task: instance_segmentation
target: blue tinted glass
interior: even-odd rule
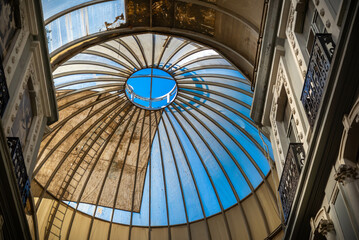
[[[212,215],[220,211],[220,207],[218,203],[218,199],[217,199],[212,185],[200,159],[197,154],[193,146],[190,142],[188,138],[183,130],[176,121],[172,118],[170,118],[172,124],[175,129],[183,148],[186,155],[189,163],[189,167],[192,169],[195,183],[197,184],[198,192],[199,190],[200,197],[204,206],[205,213],[207,216]]]
[[[112,209],[110,208],[99,206],[96,211],[95,216],[95,217],[99,218],[103,220],[110,221],[111,219],[112,213]]]
[[[134,225],[143,226],[148,226],[149,224],[149,179],[149,170],[147,170],[145,181],[145,184],[143,189],[143,193],[140,211],[139,213],[133,212],[132,220],[132,224]]]
[[[91,0],[75,0],[77,1],[69,0],[64,0],[60,1],[56,0],[42,0],[42,5],[44,14],[44,18],[45,20],[50,17],[60,12],[65,10],[83,3],[93,1]]]
[[[167,214],[166,209],[167,207],[165,193],[163,175],[162,170],[161,157],[159,149],[159,140],[157,133],[154,139],[151,154],[151,198],[151,226],[162,225],[167,225]],[[158,125],[161,127],[163,124]]]
[[[190,171],[186,162],[185,157],[179,146],[177,140],[176,142],[175,136],[168,123],[166,121],[166,126],[169,136],[167,139],[167,134],[164,128],[160,127],[159,131],[161,135],[161,143],[165,150],[164,153],[171,154],[170,144],[172,144],[173,151],[175,163],[177,167],[183,190],[188,217],[189,221],[197,220],[203,218],[203,214],[202,214],[200,202],[196,191],[195,184],[192,178]]]
[[[159,109],[164,107],[168,105],[173,101],[176,96],[177,92],[177,87],[176,82],[171,75],[164,71],[159,69],[146,68],[136,72],[130,76],[126,83],[126,94],[129,99],[138,106],[143,107],[146,109]]]
[[[131,212],[127,211],[126,211],[115,209],[113,218],[113,222],[123,224],[128,224],[126,225],[130,224]]]

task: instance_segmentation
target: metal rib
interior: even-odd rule
[[[233,76],[220,74],[196,74],[195,77],[198,78],[210,78],[225,79],[234,81],[239,82],[248,86],[249,88],[250,86],[250,82],[249,84],[248,80]],[[179,82],[186,79],[193,79],[194,76],[190,76],[192,75],[188,76],[176,76],[176,80]]]
[[[62,159],[60,161],[50,176],[40,195],[39,201],[37,203],[36,208],[37,210],[41,202],[42,197],[44,196],[45,192],[53,179],[53,178],[61,166],[73,150],[79,143],[83,138],[85,136],[101,121],[110,113],[116,109],[119,108],[120,104],[117,104],[106,113],[104,114],[95,121],[76,141],[70,148],[66,153]],[[45,157],[36,170],[35,170],[33,175],[35,176],[40,169],[43,165],[62,142],[63,141],[59,141],[55,146]],[[72,131],[65,135],[66,139],[72,132]],[[90,119],[84,119],[81,124],[82,124],[88,120]]]
[[[113,213],[112,214],[110,224],[110,228],[112,228],[114,212],[115,212],[116,204],[116,200],[118,197],[119,190],[123,174],[124,169],[125,167],[128,154],[129,149],[131,142],[131,140],[129,140],[129,142],[127,146],[123,164],[123,166],[121,169],[121,170],[118,182],[116,188],[114,199],[114,203],[112,208],[114,209]],[[140,114],[138,114],[137,118],[135,121],[135,122],[132,133],[131,134],[130,139],[132,139],[135,131],[135,126],[137,125]],[[141,108],[136,107],[136,111]],[[132,117],[131,120],[129,121],[132,121]],[[120,142],[123,140],[119,141]],[[110,236],[109,237],[110,239]]]
[[[169,121],[173,131],[180,146],[182,152],[185,158],[186,162],[187,165],[190,171],[192,180],[194,184],[198,198],[200,203],[204,221],[205,221],[207,236],[208,234],[208,239],[211,239],[211,237],[209,229],[207,217],[204,210],[203,203],[201,196],[199,192],[197,182],[194,176],[193,170],[187,156],[187,154],[178,135],[176,130],[174,128],[172,123],[169,119],[166,110],[165,112],[166,116],[168,121]],[[169,136],[167,128],[165,121],[163,121],[167,137],[169,139],[169,143],[171,147],[172,155],[173,158],[175,162],[175,166],[177,167],[177,166],[174,153],[173,152],[172,140],[171,139]]]
[[[213,138],[214,136],[218,142],[219,143],[220,143],[223,148],[230,157],[235,165],[236,165],[238,169],[241,173],[250,189],[257,203],[262,216],[265,221],[265,227],[268,235],[269,233],[269,228],[267,220],[265,217],[264,211],[260,203],[253,187],[252,184],[242,168],[230,151],[225,145],[212,131],[212,130],[207,129],[214,134],[212,134]],[[199,121],[197,117],[191,112],[184,108],[187,113],[188,113],[194,118],[198,121]],[[178,101],[176,100],[175,100],[176,102]],[[194,110],[199,110],[197,109],[196,109]]]
[[[182,112],[178,107],[180,107],[180,105],[176,106],[174,102],[171,105],[181,116],[191,127],[201,139],[204,144],[205,144],[207,148],[211,153],[212,157],[213,156],[225,177],[230,186],[233,193],[237,201],[238,206],[241,212],[245,222],[248,236],[249,239],[252,239],[251,234],[249,230],[249,224],[247,218],[241,205],[241,202],[232,182],[222,164],[217,156],[214,152],[211,146],[210,147],[207,141],[202,134],[193,124]],[[211,134],[212,134],[204,123],[200,122],[199,123]],[[182,109],[186,110],[185,108]]]
[[[62,84],[56,85],[55,88],[57,90],[61,90],[61,88],[62,88],[74,85],[83,83],[100,82],[125,82],[126,80],[126,78],[91,78],[90,79],[86,79],[78,80],[73,81]]]
[[[108,177],[108,174],[110,170],[115,157],[113,157],[110,162],[107,168],[106,172],[104,176],[104,180],[102,182],[100,189],[100,191],[97,197],[95,205],[95,209],[93,215],[92,215],[87,239],[90,239],[91,233],[92,228],[94,220],[98,206],[106,181]],[[133,127],[133,129],[129,143],[128,148],[129,149],[131,144],[131,140],[136,129],[137,123],[138,125],[138,121],[140,118],[140,114],[141,116],[142,109],[139,109],[139,112],[135,123]],[[127,154],[126,154],[124,163],[123,167],[124,169],[126,161],[127,155]],[[116,202],[116,198],[115,197],[114,202]],[[121,142],[120,140],[119,143]],[[115,209],[114,207],[113,209]]]
[[[205,65],[203,66],[193,67],[182,71],[180,72],[175,73],[174,76],[182,75],[183,74],[200,70],[207,69],[224,69],[233,70],[237,71],[237,69],[231,65]]]
[[[208,48],[204,47],[198,47],[198,48],[188,52],[188,53],[185,54],[180,57],[168,67],[168,72],[174,73],[173,72],[177,71],[177,69],[171,71],[172,68],[177,64],[186,58],[190,56],[195,54],[196,53],[206,50],[208,50]]]
[[[119,55],[123,58],[133,66],[133,68],[139,69],[139,68],[136,63],[135,63],[121,51],[120,51],[114,47],[106,43],[101,43],[103,44],[98,45],[104,47],[110,50]]]
[[[166,108],[170,111],[172,116],[174,117],[176,121],[180,126],[184,132],[186,136],[190,142],[200,160],[202,165],[204,168],[208,178],[210,180],[211,184],[212,187],[214,191],[218,202],[220,206],[222,215],[225,223],[227,232],[230,237],[231,235],[227,218],[224,212],[224,209],[217,190],[213,181],[212,177],[209,173],[208,169],[204,162],[202,157],[200,154],[198,149],[196,145],[193,141],[191,137],[180,121],[178,119],[173,113],[173,112],[170,107]],[[166,111],[165,113],[171,124],[171,127],[174,129],[172,122],[168,116],[168,114]],[[210,236],[210,231],[209,234]]]
[[[61,139],[59,141],[50,151],[44,158],[36,167],[36,169],[34,169],[33,176],[34,178],[36,175],[40,170],[43,165],[47,160],[63,142],[74,132],[85,123],[98,113],[109,106],[106,105],[102,107],[93,112],[91,115],[84,119],[80,122],[70,131]],[[115,109],[116,109],[116,107],[120,105],[127,100],[123,99],[122,100],[122,101],[118,103],[114,106],[108,111],[107,110],[106,114],[109,113]],[[98,118],[97,121],[99,121],[105,117],[105,115],[104,115]],[[92,127],[94,126],[96,125],[92,125]],[[74,145],[72,149],[75,147]],[[79,140],[75,141],[78,142]],[[90,131],[90,129],[87,130]]]
[[[67,93],[62,95],[58,97],[58,100],[60,100],[66,97],[67,97],[78,94],[79,93],[89,91],[96,89],[106,88],[121,87],[123,88],[125,84],[125,83],[121,82],[123,83],[118,83],[104,84],[92,86],[86,87],[76,90],[72,90]]]
[[[45,26],[52,22],[53,21],[67,14],[79,9],[93,5],[105,2],[113,1],[115,0],[93,0],[75,6],[70,8],[68,8],[58,13],[53,15],[45,20],[44,23]]]
[[[138,166],[138,162],[139,162],[141,148],[142,140],[144,126],[146,115],[146,110],[145,110],[143,118],[143,122],[142,123],[140,137],[138,149],[136,162],[135,173],[134,182],[134,186],[132,194],[131,212],[130,220],[129,233],[129,238],[127,239],[131,240],[132,225],[133,217],[133,211],[135,195],[137,179]]]
[[[179,88],[184,85],[187,84],[203,85],[216,86],[228,89],[230,89],[237,92],[241,93],[250,97],[253,97],[253,94],[247,91],[237,87],[235,87],[231,85],[226,84],[218,82],[211,82],[205,81],[207,82],[201,81],[181,81],[177,83]]]
[[[145,67],[148,68],[148,65],[146,57],[144,53],[144,50],[140,40],[138,39],[137,35],[133,35],[133,37],[135,40],[137,44],[140,49],[141,53],[145,63]]]
[[[161,68],[163,70],[166,66],[169,61],[181,50],[191,42],[185,40],[181,45],[176,48],[174,52],[172,52],[170,56],[168,56],[167,60],[166,60]]]
[[[126,42],[120,39],[115,39],[117,40],[113,40],[118,43],[124,47],[125,47],[128,52],[130,52],[131,55],[135,58],[137,62],[140,66],[141,67],[137,69],[141,69],[144,68],[142,61],[141,61],[135,51],[129,46],[128,45]]]
[[[165,193],[166,208],[167,224],[168,232],[168,236],[169,240],[171,240],[170,222],[169,216],[168,205],[167,190],[166,181],[166,177],[164,167],[163,159],[162,146],[161,142],[160,131],[159,130],[157,131],[158,137],[158,141],[160,153],[161,163],[162,174],[164,186]],[[157,121],[157,116],[155,116],[156,118],[156,123]],[[159,120],[158,127],[160,123],[160,121]],[[187,217],[187,212],[186,215]],[[188,223],[188,218],[187,221]],[[163,123],[163,120],[162,121]],[[182,188],[181,189],[182,191]],[[183,192],[182,193],[183,195]]]
[[[81,53],[86,54],[93,55],[106,58],[114,62],[115,62],[124,67],[129,71],[132,73],[133,73],[133,68],[127,64],[117,58],[111,56],[107,54],[102,52],[97,52],[99,51],[90,48],[90,49],[85,50]]]
[[[150,136],[149,147],[150,151],[149,156],[149,162],[148,166],[149,176],[149,220],[149,224],[148,239],[151,240],[151,176],[151,157],[152,143],[151,139],[152,141],[151,127],[152,129],[152,120],[151,118],[152,112],[150,112],[149,117],[149,138]],[[152,59],[153,61],[153,58]],[[152,63],[153,65],[153,62]],[[153,138],[154,140],[154,137]]]
[[[63,77],[71,75],[86,74],[100,74],[114,76],[118,77],[122,77],[127,78],[128,76],[127,74],[123,74],[114,72],[110,72],[106,71],[96,70],[89,69],[87,70],[81,70],[69,71],[57,74],[54,74],[53,79],[54,77],[54,81],[57,78]]]
[[[159,58],[157,64],[157,68],[161,67],[160,66],[161,61],[164,53],[168,46],[171,41],[172,37],[168,36],[162,48],[162,50]]]
[[[98,155],[86,179],[76,202],[78,203],[71,218],[67,232],[66,239],[69,239],[69,236],[71,232],[72,226],[73,221],[76,214],[78,210],[78,207],[84,192],[85,192],[86,187],[99,160],[102,154],[106,148],[106,146],[104,146],[101,150],[101,151]],[[127,102],[124,107],[126,109],[125,113],[121,119],[120,119],[118,124],[114,131],[109,139],[111,139],[123,122],[128,115],[127,115],[133,108],[133,106],[128,102]],[[119,141],[118,142],[116,150],[121,142],[121,141]],[[134,110],[131,116],[133,116],[135,112]],[[107,145],[109,141],[107,141],[106,144]],[[120,140],[123,138],[121,137],[120,137]],[[126,126],[125,131],[127,128]],[[123,132],[122,135],[124,134]]]
[[[206,92],[217,95],[219,96],[227,99],[237,103],[248,109],[250,109],[250,105],[238,99],[222,93],[214,90],[211,90],[203,88],[192,87],[186,86],[188,87],[183,87],[179,88],[179,92],[182,91],[186,91],[186,90],[187,89],[199,91]],[[187,92],[193,93],[191,91],[187,91]]]
[[[170,71],[172,69],[168,68],[169,71],[174,74],[176,72],[182,70],[182,71],[186,70],[186,67],[195,63],[196,63],[209,60],[213,60],[217,59],[224,60],[220,55],[211,55],[207,56],[201,57],[188,61],[187,63],[183,64],[178,68],[172,71]]]
[[[91,65],[98,66],[110,69],[121,72],[125,74],[131,75],[131,71],[127,70],[125,70],[121,68],[105,63],[96,61],[86,60],[68,60],[68,61],[61,65],[61,67],[64,66],[79,65],[83,64],[84,65]]]

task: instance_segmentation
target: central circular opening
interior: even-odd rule
[[[160,109],[165,107],[169,105],[175,98],[177,94],[177,85],[175,80],[170,74],[165,71],[159,69],[151,68],[145,68],[147,69],[142,69],[132,74],[128,79],[126,83],[125,90],[127,96],[130,101],[136,105],[142,108],[152,110]]]

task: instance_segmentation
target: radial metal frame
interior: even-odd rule
[[[230,186],[237,201],[241,214],[246,226],[248,239],[252,239],[247,217],[241,205],[241,201],[229,177],[217,156],[206,141],[204,136],[196,128],[186,115],[189,115],[201,124],[216,140],[220,144],[230,157],[244,177],[248,185],[263,218],[266,231],[269,235],[269,226],[264,211],[253,186],[248,178],[226,146],[205,123],[185,107],[186,103],[185,99],[190,100],[204,107],[217,114],[238,129],[255,144],[258,149],[264,154],[264,150],[256,140],[249,134],[241,128],[232,120],[225,115],[214,108],[195,99],[190,99],[188,93],[212,102],[230,111],[239,116],[248,123],[255,127],[254,123],[240,112],[216,99],[211,98],[189,91],[190,90],[199,90],[220,96],[237,103],[249,109],[249,105],[235,98],[217,91],[208,89],[198,88],[197,84],[203,84],[216,86],[233,90],[251,97],[253,95],[238,87],[234,87],[230,85],[221,83],[209,82],[206,83],[195,81],[184,80],[192,77],[190,76],[185,77],[179,76],[183,73],[193,71],[193,67],[192,70],[187,70],[177,74],[175,81],[179,83],[178,90],[178,97],[160,113],[160,120],[157,121],[157,111],[150,111],[148,123],[152,124],[151,118],[152,112],[155,114],[155,119],[157,128],[162,123],[166,136],[169,141],[173,161],[176,162],[172,146],[173,142],[169,137],[168,129],[172,129],[185,157],[186,163],[190,170],[200,204],[209,240],[211,237],[207,221],[207,217],[204,211],[203,204],[188,158],[173,124],[174,119],[182,128],[194,149],[202,164],[211,183],[221,210],[220,214],[222,214],[228,236],[231,240],[231,234],[226,214],[212,179],[198,149],[187,131],[174,113],[173,109],[185,120],[202,140],[220,167]],[[112,104],[116,102],[116,96],[110,95],[100,99],[101,94],[113,92],[115,91],[109,88],[116,87],[116,84],[111,82],[124,81],[117,78],[103,78],[85,79],[62,84],[56,87],[60,88],[86,82],[110,82],[110,84],[99,85],[82,89],[78,91],[71,91],[67,94],[60,96],[60,99],[79,93],[100,88],[99,86],[107,87],[107,91],[86,95],[82,97],[84,100],[98,95],[98,100],[105,101],[113,98]],[[152,62],[151,67],[161,69],[166,71],[172,75],[177,71],[184,68],[179,68],[171,71],[180,61],[198,52],[209,49],[204,47],[193,50],[183,58],[181,57],[167,67],[165,67],[170,60],[182,49],[188,44],[183,43],[165,60],[162,60],[166,48],[170,43],[172,38],[168,37],[164,45],[156,66],[154,64],[155,39],[153,36]],[[251,162],[260,175],[264,183],[268,186],[271,198],[275,199],[273,191],[259,167],[250,155],[232,135],[212,118],[201,110],[194,108],[195,111],[200,113],[212,122],[237,145],[241,149]],[[149,240],[151,236],[151,158],[149,157],[148,165],[149,181],[149,221],[148,228]],[[243,79],[237,77],[212,74],[199,74],[195,76],[210,77],[216,78],[220,77],[242,83],[250,87],[250,84]],[[138,62],[141,67],[149,67],[140,40],[135,36],[135,40],[139,48],[145,63],[141,62],[133,51],[129,51]],[[185,200],[181,182],[179,175],[177,164],[175,163],[176,167],[177,177],[180,184],[181,191],[185,212],[189,239],[191,239],[191,234],[190,223],[188,219]],[[138,123],[141,112],[144,111],[141,130],[141,140],[142,142],[143,127],[146,120],[146,111],[139,108],[135,107],[132,118],[138,110],[137,119],[130,139],[132,139],[135,127]],[[108,235],[108,240],[110,238],[117,197],[121,181],[120,176],[116,190]],[[187,62],[186,66],[199,62],[214,59],[222,59],[217,56],[210,55]],[[163,160],[163,155],[160,143],[160,150],[162,169],[165,191],[166,205],[168,206],[166,183],[166,175],[164,171]],[[95,209],[91,219],[91,224],[87,235],[90,239],[92,228],[101,194],[99,194],[95,204]],[[58,131],[72,118],[70,116],[63,120],[52,129]],[[91,50],[86,50],[82,53],[97,55],[111,59],[111,56]],[[167,226],[169,239],[171,239],[171,225],[168,211],[168,207],[166,207],[167,215]],[[71,114],[71,116],[75,116],[81,112],[95,105],[97,102],[84,107]],[[124,58],[127,62],[128,61],[135,69],[126,68],[130,71],[122,71],[129,74],[137,69],[135,63]],[[37,203],[37,210],[39,206],[44,193],[49,185],[45,186]],[[130,240],[131,235],[133,216],[133,211],[131,212],[129,238]],[[211,65],[211,67],[219,67],[225,69],[238,69],[222,65]],[[113,47],[103,42],[101,45],[118,53]],[[70,63],[64,65],[75,64],[83,64],[87,61],[70,61]],[[125,95],[123,85],[119,84],[118,87],[122,93],[122,100]],[[103,67],[107,67],[111,69],[119,69],[106,64],[95,64]],[[70,222],[72,223],[78,207],[78,202]],[[72,224],[71,223],[66,235],[68,238],[71,231]],[[98,112],[111,105],[106,104],[106,106],[96,110]],[[47,143],[46,147],[57,133],[55,132]],[[138,163],[140,152],[138,150],[137,156],[136,167]],[[102,193],[106,180],[104,180],[100,191]],[[101,72],[111,76],[112,72],[101,71]],[[196,67],[195,70],[206,69],[206,67]],[[158,128],[154,131],[158,134],[158,142],[160,140]],[[82,73],[92,73],[95,71],[80,71]],[[64,107],[62,106],[61,110],[75,103],[70,103]],[[134,198],[132,197],[131,209],[133,210]],[[116,41],[126,48],[122,41]],[[185,86],[194,83],[196,87]],[[128,153],[131,140],[125,152]],[[54,176],[51,176],[48,181],[50,183]],[[136,182],[134,185],[133,196],[136,188]],[[56,75],[55,78],[60,76],[67,75],[64,72],[63,75]],[[75,132],[79,125],[70,132]],[[49,158],[48,154],[42,164]],[[59,143],[65,142],[64,137]],[[152,138],[150,126],[150,133],[149,137]],[[164,61],[167,64],[159,64]],[[72,73],[78,73],[79,71],[73,71]],[[167,117],[162,119],[162,115]],[[104,174],[106,179],[108,174]],[[152,141],[156,138],[154,135]],[[153,143],[150,141],[150,147]],[[121,169],[121,175],[124,167]],[[38,167],[36,172],[40,171]],[[95,115],[94,111],[91,116]],[[126,154],[125,162],[128,154]],[[108,144],[109,140],[105,143]]]

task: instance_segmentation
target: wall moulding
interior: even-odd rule
[[[291,51],[296,61],[298,70],[300,73],[302,82],[304,83],[304,81],[307,69],[307,64],[303,56],[302,50],[300,49],[300,45],[296,36],[296,33],[294,32],[295,24],[297,17],[297,13],[295,9],[295,7],[292,2],[290,7],[287,25],[286,32],[286,33],[289,43]]]

